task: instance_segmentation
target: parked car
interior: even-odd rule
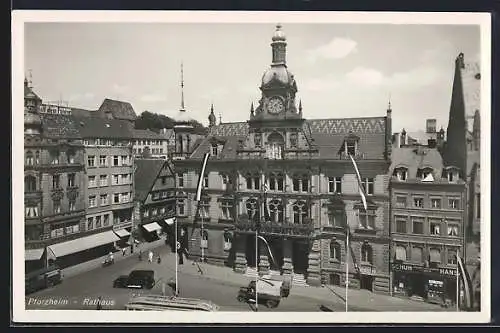
[[[113,288],[128,288],[147,289],[151,289],[155,286],[154,270],[134,270],[128,275],[122,275],[117,278],[113,281]]]
[[[28,294],[36,291],[41,289],[48,288],[61,283],[63,278],[62,273],[58,266],[54,265],[47,266],[49,267],[27,273],[25,277],[25,293]]]
[[[269,308],[276,308],[279,304],[282,297],[288,297],[290,290],[288,282],[280,281],[279,280],[265,279],[262,278],[257,281],[257,286],[255,281],[251,281],[247,287],[240,287],[237,297],[239,302],[246,302],[250,303],[255,302],[255,297],[256,285],[257,287],[257,299],[258,303],[264,304]]]

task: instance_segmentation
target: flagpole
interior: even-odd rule
[[[459,261],[459,257],[458,253],[459,251],[457,248],[456,255],[457,264],[456,271],[456,307],[457,313],[459,310],[459,289],[459,264],[458,259]]]
[[[255,241],[255,253],[256,257],[255,261],[256,265],[256,269],[257,275],[256,273],[255,288],[255,310],[258,311],[258,288],[257,290],[259,274],[258,259],[258,229],[256,226]]]
[[[347,230],[346,243],[346,263],[345,261],[346,269],[346,273],[345,292],[345,311],[348,312],[348,297],[349,277],[349,259],[348,261],[349,255],[349,230]]]
[[[201,219],[201,243],[203,243],[204,237],[204,224],[203,217],[203,213],[202,211],[200,215]],[[201,262],[204,262],[204,246],[201,246]],[[199,203],[198,204],[199,206]]]
[[[178,243],[178,231],[177,218],[175,218],[175,296],[179,295],[178,294],[178,250],[179,252]]]

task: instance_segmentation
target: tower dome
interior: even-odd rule
[[[280,29],[282,28],[281,24],[278,24],[277,23],[275,32],[272,38],[272,41],[276,42],[277,41],[286,41],[286,37],[285,33]]]

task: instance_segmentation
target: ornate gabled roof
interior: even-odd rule
[[[44,137],[51,138],[77,139],[82,138],[78,128],[77,121],[74,117],[70,115],[48,114],[39,114],[42,121],[43,135]]]
[[[355,134],[385,134],[385,117],[373,117],[371,118],[355,118],[333,119],[319,119],[307,120],[313,134],[347,134],[351,131]]]
[[[103,115],[108,112],[110,112],[114,119],[131,120],[135,120],[136,116],[135,112],[132,106],[129,102],[114,100],[106,98],[101,105],[98,111]]]
[[[135,165],[136,167],[134,177],[134,181],[135,199],[143,202],[145,201],[159,174],[166,162],[165,160],[161,159],[135,159]]]

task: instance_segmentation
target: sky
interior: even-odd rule
[[[146,111],[175,116],[180,106],[180,67],[183,62],[185,106],[190,116],[206,125],[212,102],[217,118],[225,122],[248,121],[252,101],[255,106],[260,98],[260,86],[262,75],[271,63],[271,40],[276,24],[246,23],[26,23],[25,28],[25,73],[30,74],[34,91],[46,102],[63,100],[71,106],[96,110],[106,97],[130,102],[137,114]],[[287,37],[287,67],[295,76],[298,87],[297,98],[302,100],[304,118],[333,118],[385,116],[389,100],[392,106],[393,132],[401,130],[414,131],[424,129],[426,118],[437,118],[438,128],[447,126],[455,59],[460,52],[464,53],[466,61],[480,61],[480,28],[473,25],[322,24],[284,23],[282,29]]]

